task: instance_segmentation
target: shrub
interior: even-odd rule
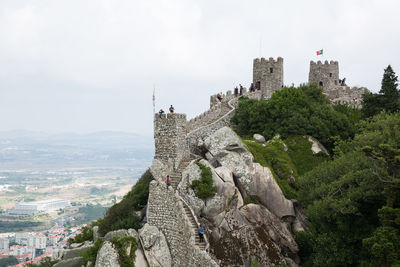
[[[130,236],[125,236],[123,237],[114,237],[109,240],[115,247],[118,252],[119,256],[118,259],[121,267],[132,267],[135,260],[135,252],[137,248],[137,242],[135,238]],[[127,253],[127,250],[130,245],[130,252],[128,257]]]
[[[93,239],[93,231],[92,227],[88,226],[86,226],[82,228],[82,232],[79,234],[78,234],[73,238],[69,238],[68,240],[68,244],[79,243],[81,243],[87,241],[92,241]]]
[[[94,245],[95,246],[91,247],[81,254],[82,258],[83,256],[84,263],[85,265],[89,262],[95,263],[98,251],[100,250],[103,244],[103,240],[99,239],[94,243]]]
[[[198,162],[196,164],[200,167],[201,171],[201,178],[198,180],[194,180],[191,185],[191,187],[194,191],[197,197],[201,198],[202,199],[206,199],[214,196],[216,192],[216,188],[213,184],[212,175],[211,169],[202,164]]]
[[[110,231],[114,230],[123,229],[127,229],[132,228],[136,230],[140,228],[140,218],[136,215],[136,211],[141,210],[147,203],[149,192],[149,184],[153,177],[148,169],[141,177],[138,181],[132,188],[130,192],[128,192],[120,202],[112,206],[107,212],[102,223],[99,227],[99,233],[103,235]]]

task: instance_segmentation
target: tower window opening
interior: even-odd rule
[[[270,73],[273,73],[273,68],[270,68]]]
[[[332,73],[331,74],[330,72],[329,77],[332,77]]]
[[[321,80],[319,83],[320,84],[318,85],[322,87],[323,86],[323,82]]]

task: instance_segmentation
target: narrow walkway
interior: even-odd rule
[[[185,213],[188,218],[189,219],[191,228],[195,238],[195,245],[199,247],[202,251],[206,249],[206,242],[200,242],[200,239],[197,230],[199,226],[197,223],[195,218],[190,209],[184,201],[180,201],[183,205],[185,212]],[[189,161],[185,161],[181,162],[177,170],[170,175],[171,177],[171,185],[174,190],[176,190],[182,178],[182,173],[185,168],[190,164],[191,160],[187,160]]]
[[[206,249],[206,245],[205,241],[201,242],[197,231],[198,227],[197,223],[189,207],[182,201],[184,209],[185,209],[186,216],[188,217],[191,224],[191,227],[195,237],[195,245],[199,247],[201,250],[205,250]]]

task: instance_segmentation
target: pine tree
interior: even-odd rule
[[[388,66],[384,71],[384,73],[382,81],[382,85],[381,89],[379,93],[383,95],[383,99],[384,109],[389,112],[394,112],[400,109],[400,93],[398,89],[397,90],[398,85],[397,80],[398,82],[398,78],[390,65],[388,65]]]
[[[362,114],[364,118],[371,117],[379,113],[383,110],[385,110],[390,113],[400,110],[400,91],[397,89],[398,85],[398,78],[390,65],[383,71],[384,72],[381,89],[378,94],[371,93],[363,95],[363,101]]]

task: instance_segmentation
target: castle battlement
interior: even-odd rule
[[[267,60],[264,58],[258,58],[254,59],[253,64],[253,83],[254,87],[260,89],[264,98],[270,98],[273,92],[282,88],[283,86],[283,58],[279,56],[276,60],[271,57]]]
[[[168,165],[172,160],[173,167],[176,168],[180,161],[188,157],[189,153],[185,139],[186,137],[186,129],[187,123],[186,114],[175,113],[169,114],[154,114],[154,128],[155,150],[155,158],[160,160]]]
[[[325,60],[323,64],[321,61],[313,62],[315,61],[310,61],[310,66],[313,65],[338,65],[338,61],[334,61],[332,60],[328,62],[328,60]]]
[[[283,63],[283,59],[282,57],[278,57],[275,61],[273,57],[269,57],[269,58],[267,61],[263,56],[262,58],[258,58],[254,59],[253,63],[256,64],[270,64],[279,63]]]

